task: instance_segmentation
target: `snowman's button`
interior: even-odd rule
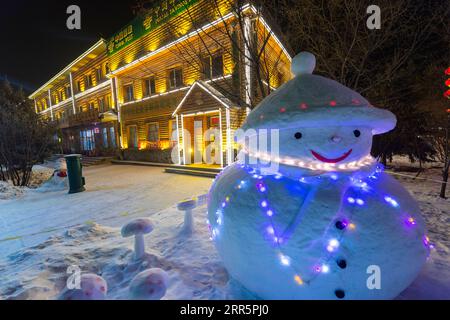
[[[346,223],[342,221],[337,221],[335,224],[336,228],[340,230],[342,230],[346,228]]]
[[[335,294],[337,298],[342,299],[345,297],[345,292],[343,290],[339,289],[337,289],[336,291],[335,289]]]
[[[314,55],[312,53],[304,51],[305,52],[301,52],[295,56],[292,60],[291,70],[294,75],[307,74],[312,74],[316,64],[316,59]]]
[[[336,261],[338,266],[342,269],[345,269],[347,266],[346,260],[344,259],[339,259]]]

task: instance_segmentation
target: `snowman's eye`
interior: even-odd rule
[[[355,137],[359,137],[361,134],[362,133],[358,130],[354,130],[353,133]]]
[[[302,133],[298,132],[296,132],[294,136],[295,136],[296,139],[301,139],[302,137]]]

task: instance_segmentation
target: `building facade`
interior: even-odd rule
[[[291,56],[264,18],[251,4],[240,7],[238,14],[231,6],[229,0],[219,1],[193,0],[162,0],[159,5],[140,15],[107,40],[101,40],[30,96],[35,101],[36,111],[45,117],[58,123],[61,145],[64,152],[78,152],[90,155],[119,155],[125,159],[184,164],[212,162],[205,154],[211,154],[216,165],[224,166],[234,161],[237,147],[233,140],[234,131],[239,128],[246,116],[249,106],[261,99],[257,89],[262,83],[272,90],[290,79]],[[258,66],[252,65],[252,52],[256,47],[262,62]]]

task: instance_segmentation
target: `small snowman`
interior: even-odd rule
[[[247,133],[239,141],[242,145],[237,162],[225,168],[215,181],[210,191],[208,205],[208,220],[212,238],[227,270],[231,276],[256,296],[263,299],[393,299],[412,283],[425,263],[431,245],[425,234],[425,227],[418,205],[408,192],[395,179],[383,172],[382,168],[370,155],[373,135],[387,132],[395,128],[396,118],[391,112],[374,107],[359,94],[333,80],[312,74],[315,66],[315,56],[303,51],[292,60],[292,72],[296,76],[262,101],[248,116],[242,128]],[[266,150],[257,149],[260,143],[247,143],[263,130],[270,132],[277,130],[277,139],[269,139]]]

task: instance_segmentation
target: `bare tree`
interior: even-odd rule
[[[22,90],[16,90],[7,83],[0,83],[0,180],[11,181],[17,186],[27,186],[30,181],[33,165],[41,162],[52,152],[54,127],[42,119],[35,112],[32,102],[26,98]]]
[[[208,80],[226,97],[238,105],[252,109],[261,99],[270,94],[274,87],[270,84],[283,82],[280,77],[290,78],[290,74],[283,74],[281,70],[283,50],[274,50],[272,43],[276,21],[265,8],[270,1],[274,5],[276,1],[211,0],[203,2],[201,14],[186,5],[186,11],[180,18],[166,22],[165,27],[172,35],[173,39],[180,38],[188,32],[195,32],[194,40],[179,42],[170,49],[187,65],[201,75],[203,79]],[[225,73],[232,74],[232,81],[224,81],[219,77],[214,77],[206,67],[204,62],[219,53],[231,58],[233,64],[223,64]],[[156,1],[138,1],[134,11],[144,16]],[[212,16],[220,22],[205,28]],[[263,19],[270,22],[271,30],[263,27]],[[188,25],[190,30],[180,30],[182,25]],[[224,7],[229,9],[224,11]]]

